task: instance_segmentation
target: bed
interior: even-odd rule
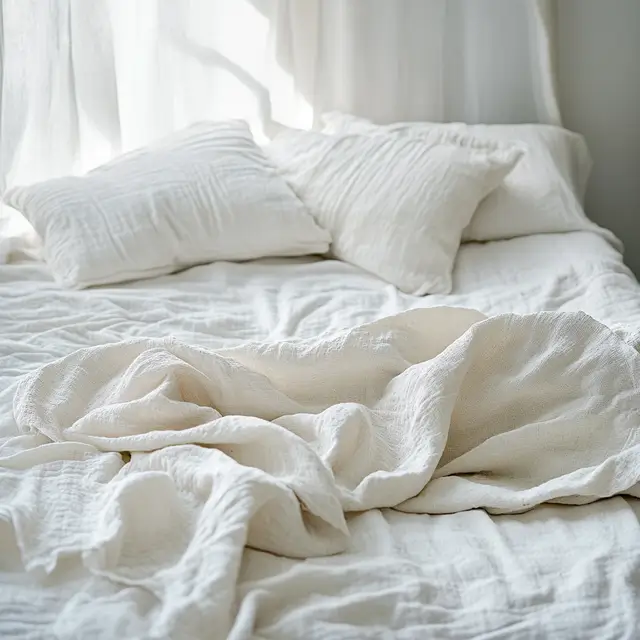
[[[295,560],[246,547],[233,606],[231,638],[419,638],[634,638],[640,625],[640,499],[616,497],[581,506],[543,505],[521,514],[492,516],[480,509],[445,515],[414,515],[386,508],[347,515],[350,539],[347,551],[339,555]],[[152,279],[79,291],[61,289],[41,262],[25,262],[0,267],[0,434],[5,438],[16,434],[12,405],[19,377],[80,348],[117,342],[127,338],[173,336],[190,345],[209,348],[229,347],[251,340],[315,337],[417,307],[471,307],[491,316],[511,312],[526,314],[542,310],[584,311],[636,345],[640,337],[640,288],[616,249],[598,232],[582,232],[534,235],[497,242],[464,244],[457,255],[451,295],[410,296],[345,262],[312,258],[265,259],[240,263],[219,262]],[[125,584],[99,585],[89,581],[75,557],[62,558],[50,576],[38,571],[24,574],[14,532],[0,505],[0,636],[10,638],[83,637],[145,637],[155,605],[148,595]],[[2,440],[0,459],[10,459],[14,440]],[[96,604],[109,614],[95,624]],[[214,624],[208,637],[217,637],[220,631]]]

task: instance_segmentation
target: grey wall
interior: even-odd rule
[[[558,86],[564,126],[585,135],[594,160],[594,167],[587,195],[586,210],[591,219],[615,232],[625,244],[625,261],[640,278],[640,0],[558,0]]]

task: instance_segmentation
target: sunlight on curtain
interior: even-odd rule
[[[197,120],[235,117],[248,120],[259,136],[274,122],[306,128],[318,123],[322,111],[338,108],[381,121],[408,119],[481,121],[485,122],[560,121],[554,94],[552,47],[552,0],[401,0],[152,0],[3,0],[5,60],[0,146],[3,177],[11,184],[88,169],[122,151],[132,149]]]
[[[157,0],[144,3],[132,3],[128,0],[115,0],[112,4],[112,20],[123,149],[133,148],[197,120],[208,119],[241,118],[248,121],[259,137],[272,117],[273,103],[277,105],[279,114],[293,124],[298,114],[281,106],[295,103],[307,115],[312,108],[296,93],[294,79],[274,60],[278,3],[243,0],[189,0],[182,2]]]

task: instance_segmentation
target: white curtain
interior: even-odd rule
[[[3,187],[86,170],[110,158],[196,120],[235,117],[250,120],[258,137],[270,133],[275,123],[307,128],[318,124],[322,112],[336,108],[380,121],[415,120],[485,122],[560,122],[553,77],[554,0],[90,0],[2,0],[2,92],[0,98],[0,177]]]

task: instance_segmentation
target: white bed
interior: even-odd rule
[[[392,510],[375,510],[348,516],[351,539],[349,552],[336,556],[296,561],[249,549],[245,550],[236,601],[239,611],[231,637],[290,638],[635,638],[640,624],[640,500],[617,497],[583,506],[546,505],[520,515],[491,516],[481,510],[435,516],[405,514]],[[41,263],[25,263],[0,267],[0,433],[4,438],[15,434],[12,404],[18,377],[81,347],[117,342],[126,337],[175,337],[190,344],[214,348],[248,341],[312,336],[365,322],[415,307],[444,305],[475,308],[491,316],[506,312],[527,313],[542,310],[582,310],[634,341],[640,338],[640,288],[617,251],[595,232],[537,235],[487,244],[464,244],[457,257],[453,294],[411,297],[346,263],[303,258],[254,261],[242,264],[218,263],[132,284],[79,291],[60,290]],[[102,598],[113,627],[103,627],[101,637],[144,637],[145,601],[125,605],[116,588],[110,593],[83,592],[86,578],[71,561],[64,561],[49,578],[21,573],[20,554],[0,504],[0,636],[8,638],[54,638],[51,624],[73,603],[76,616],[83,598]],[[8,456],[7,441],[0,445],[0,458]]]

